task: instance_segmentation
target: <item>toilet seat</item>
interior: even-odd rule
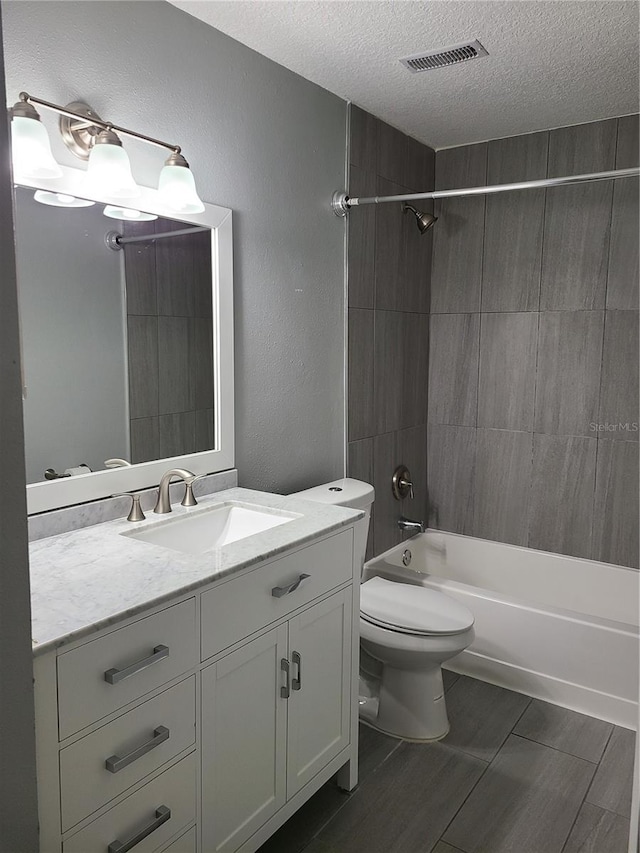
[[[473,614],[463,605],[443,593],[423,587],[391,581],[375,576],[361,585],[361,595],[360,614],[364,621],[389,631],[419,636],[431,636],[459,634],[471,628],[474,623]]]

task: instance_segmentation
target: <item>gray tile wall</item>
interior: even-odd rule
[[[210,234],[202,232],[153,242],[128,244],[124,249],[127,294],[131,461],[135,463],[210,449],[214,446],[211,253]],[[169,220],[160,219],[149,223],[124,223],[124,233],[129,236],[163,232],[183,228],[185,224]]]
[[[403,214],[400,203],[354,208],[349,217],[348,270],[349,323],[348,474],[374,484],[376,495],[367,556],[386,550],[403,539],[396,521],[401,514],[427,521],[427,401],[430,283],[433,231],[420,235],[412,214]],[[435,152],[353,105],[351,109],[350,168],[349,195],[401,194],[434,188]],[[415,498],[398,503],[391,494],[391,476],[401,462],[408,466],[415,481]],[[432,204],[415,204],[419,209],[432,212]]]
[[[638,568],[638,434],[632,427],[638,420],[638,180],[627,179],[580,186],[517,192],[478,199],[442,200],[435,209],[440,218],[433,231],[428,402],[428,478],[430,523],[446,530]],[[638,116],[631,116],[437,152],[435,185],[439,188],[503,183],[638,165]]]

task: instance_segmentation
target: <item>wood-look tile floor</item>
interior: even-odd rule
[[[430,745],[398,741],[362,725],[360,731],[360,785],[351,793],[342,792],[330,781],[265,844],[258,853],[492,853],[627,853],[635,736],[634,732],[478,680],[445,672],[445,684],[451,729],[445,740]]]

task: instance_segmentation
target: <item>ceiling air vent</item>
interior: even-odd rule
[[[421,72],[454,65],[488,55],[487,51],[478,40],[469,42],[439,50],[428,51],[400,59],[401,63],[413,73]]]

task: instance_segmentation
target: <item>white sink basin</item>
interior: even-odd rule
[[[135,531],[122,534],[141,541],[187,553],[198,554],[227,545],[231,543],[289,522],[302,516],[284,511],[263,510],[257,507],[237,502],[225,502],[206,509],[193,512]]]

